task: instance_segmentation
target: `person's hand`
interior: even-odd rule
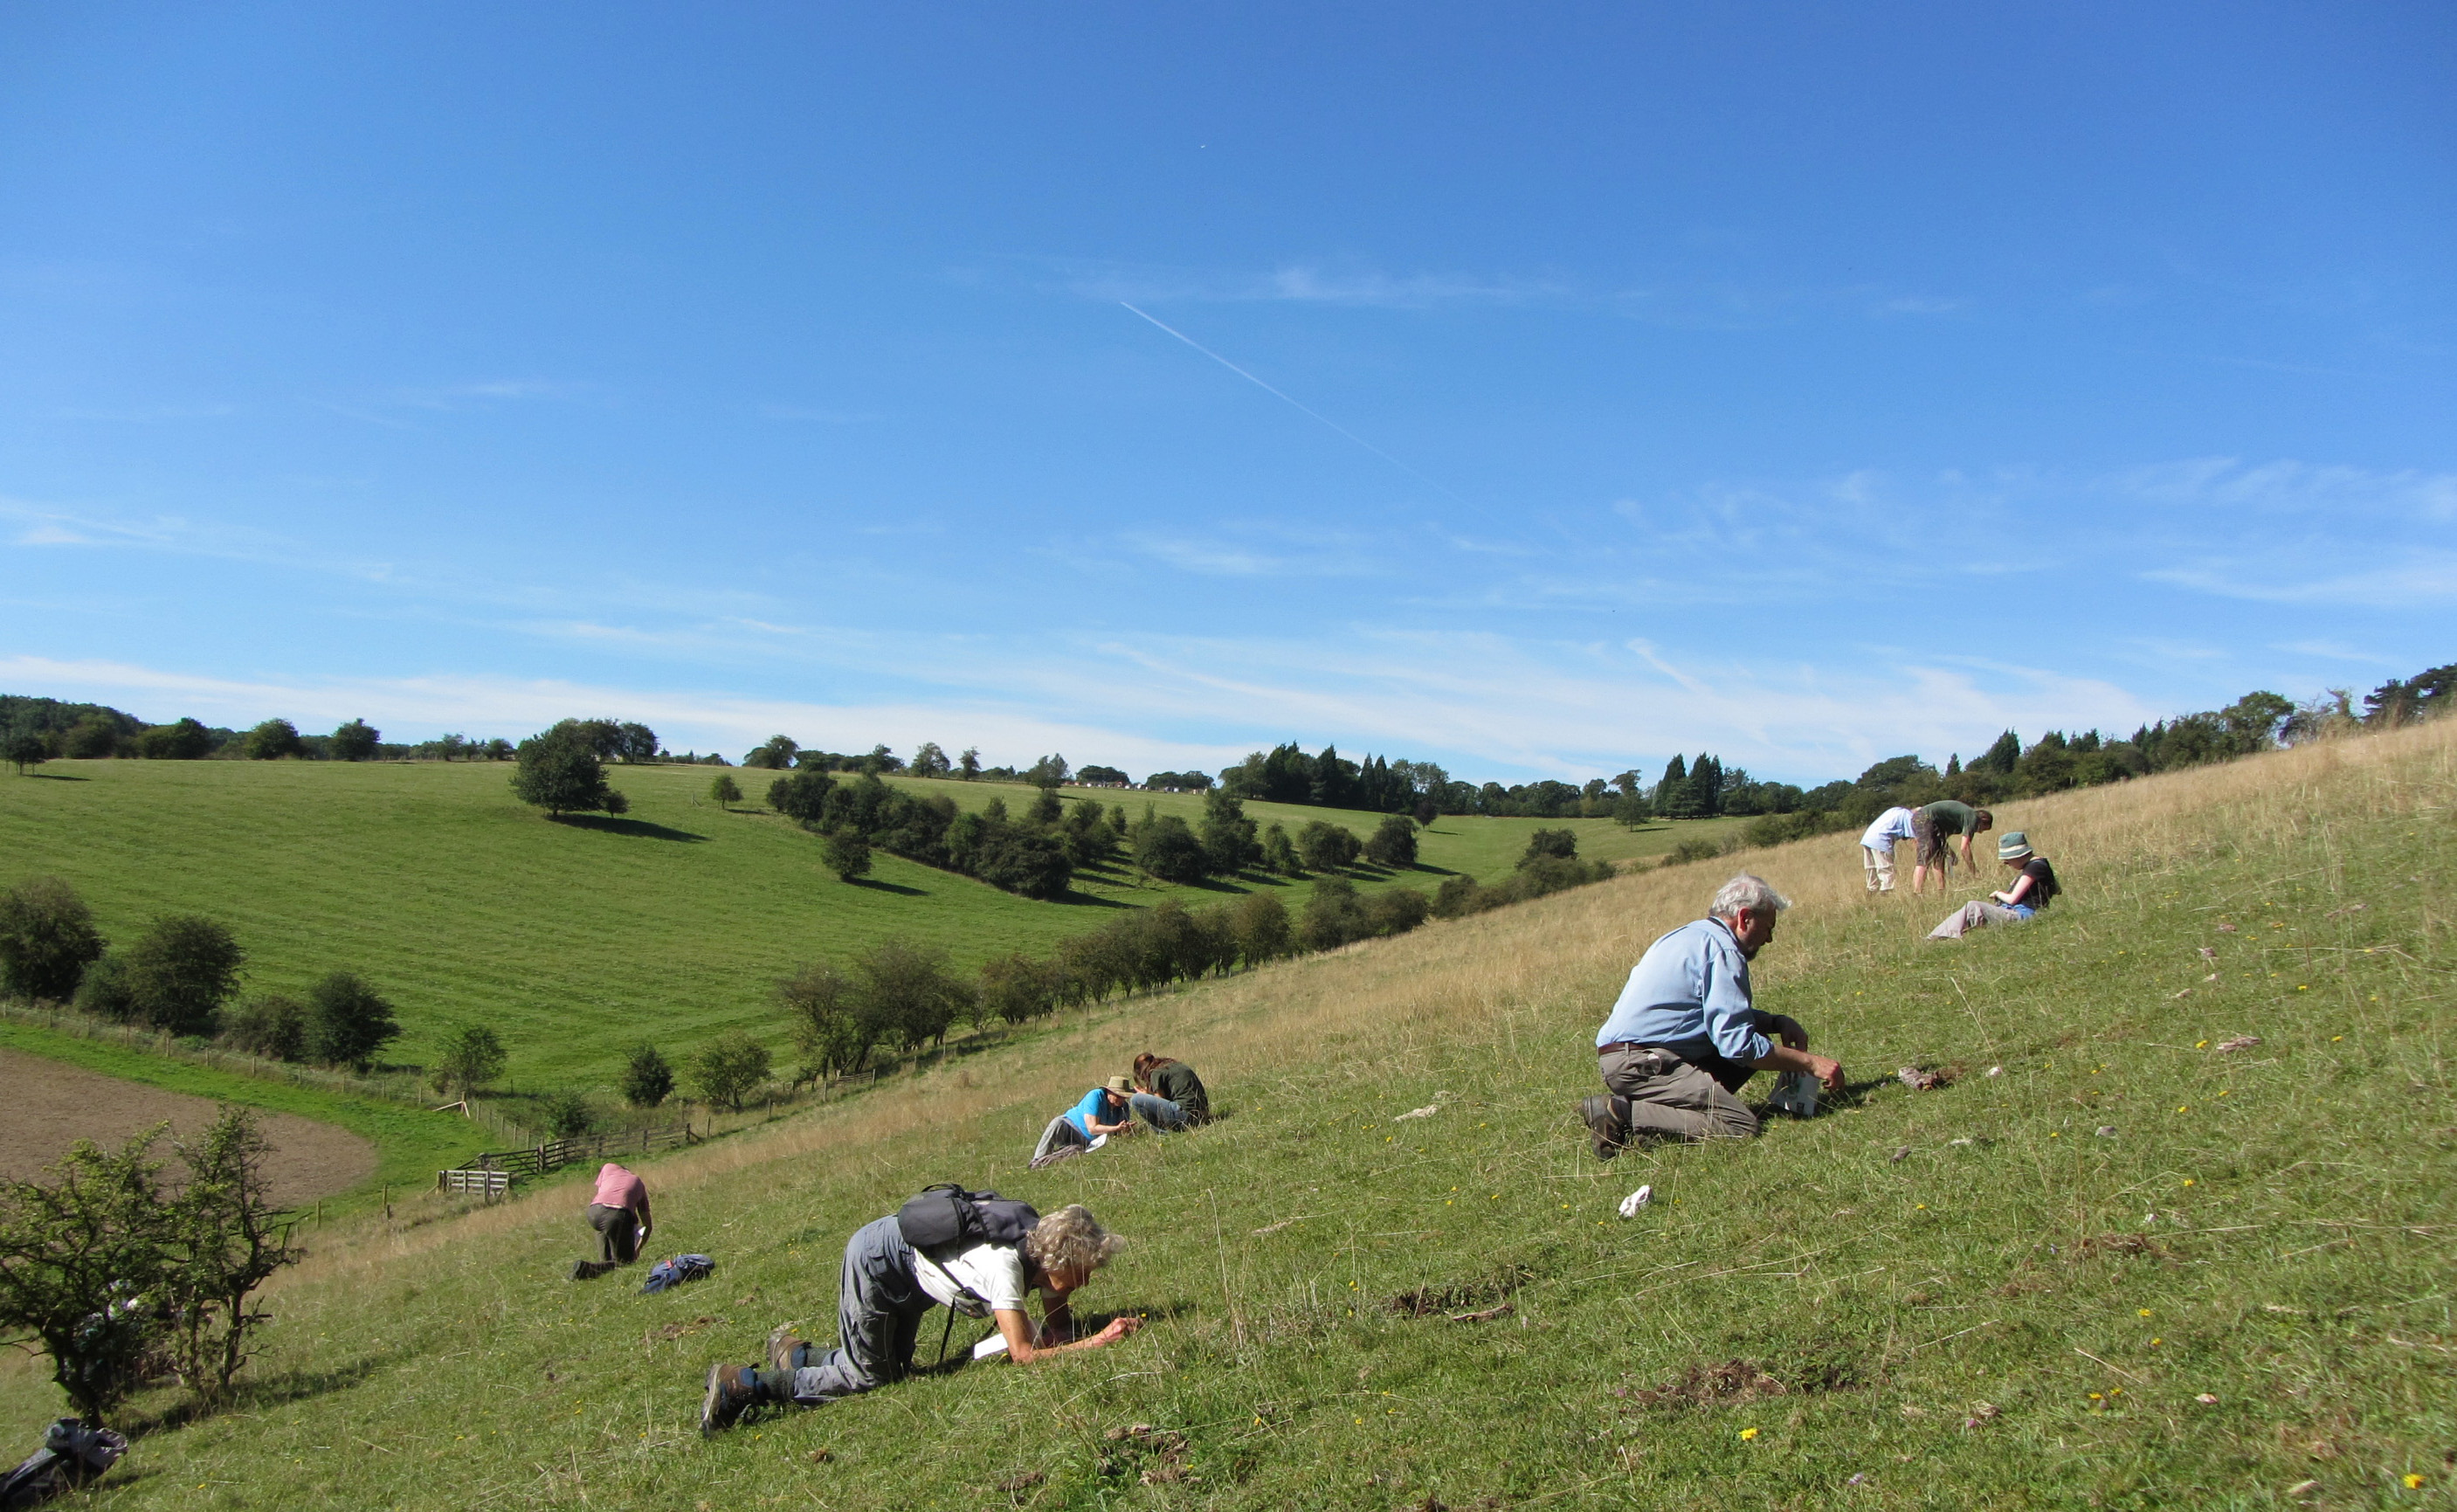
[[[1841,1093],[1846,1087],[1844,1070],[1839,1062],[1831,1058],[1812,1054],[1807,1056],[1811,1071],[1828,1092]]]
[[[1087,1342],[1097,1346],[1114,1342],[1128,1336],[1140,1328],[1142,1319],[1129,1315],[1123,1315],[1112,1320]]]

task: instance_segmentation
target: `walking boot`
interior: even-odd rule
[[[1626,1127],[1621,1098],[1603,1095],[1586,1097],[1580,1106],[1580,1115],[1591,1130],[1593,1150],[1599,1160],[1609,1161],[1619,1153],[1625,1141]]]
[[[773,1370],[789,1377],[796,1370],[808,1364],[813,1347],[810,1342],[793,1333],[793,1324],[779,1326],[768,1337],[767,1360]]]
[[[568,1274],[568,1279],[575,1281],[590,1280],[601,1276],[618,1268],[613,1262],[582,1259],[574,1261]]]
[[[756,1403],[759,1395],[756,1373],[751,1366],[720,1364],[711,1366],[700,1419],[700,1428],[704,1436],[712,1436],[732,1426]]]

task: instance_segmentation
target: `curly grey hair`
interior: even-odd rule
[[[1709,909],[1710,916],[1729,921],[1743,911],[1759,912],[1786,910],[1791,903],[1763,879],[1750,874],[1740,874],[1725,882],[1715,894]]]
[[[1053,1213],[1043,1215],[1022,1240],[1022,1249],[1045,1275],[1073,1269],[1088,1275],[1121,1252],[1126,1243],[1123,1237],[1107,1232],[1088,1211],[1080,1204],[1070,1204]]]

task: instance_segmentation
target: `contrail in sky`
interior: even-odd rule
[[[1273,386],[1258,377],[1130,303],[1121,300],[1122,306],[1176,339],[1359,445],[1380,457],[1443,494],[1471,508],[1480,507],[1404,462]]]

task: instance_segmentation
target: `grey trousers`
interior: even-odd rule
[[[602,1236],[601,1258],[606,1263],[624,1265],[631,1264],[637,1258],[638,1219],[630,1209],[593,1204],[588,1210],[588,1222]]]
[[[874,1389],[904,1377],[912,1368],[920,1318],[935,1304],[917,1280],[913,1252],[903,1239],[894,1215],[875,1220],[856,1232],[846,1246],[839,1281],[838,1347],[794,1372],[792,1393],[796,1405],[813,1405]]]
[[[1079,1153],[1089,1148],[1089,1141],[1065,1115],[1062,1114],[1052,1120],[1045,1129],[1032,1156],[1031,1165],[1035,1168]]]
[[[1993,923],[1999,924],[2024,922],[2031,916],[1991,901],[1973,900],[1930,931],[1930,939],[1959,939],[1972,929]]]
[[[1745,1067],[1729,1088],[1703,1068],[1662,1053],[1623,1048],[1600,1056],[1600,1067],[1606,1089],[1629,1101],[1628,1129],[1632,1135],[1649,1134],[1694,1141],[1719,1137],[1750,1137],[1760,1132],[1759,1119],[1734,1094],[1751,1073]]]

